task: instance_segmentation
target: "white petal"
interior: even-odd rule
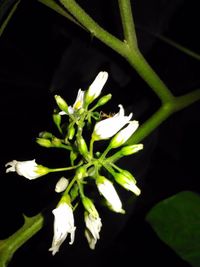
[[[97,181],[97,186],[99,191],[105,198],[108,202],[113,210],[113,211],[121,213],[124,213],[124,210],[122,208],[122,204],[120,199],[113,185],[109,180],[104,178],[103,182],[98,183]]]
[[[107,139],[111,137],[117,133],[124,125],[128,123],[132,116],[132,113],[129,114],[129,116],[124,116],[124,110],[122,105],[119,105],[120,109],[118,113],[114,116],[110,118],[108,118],[97,123],[96,124],[94,128],[93,136],[94,136],[96,140],[102,140]]]
[[[66,177],[61,177],[56,184],[55,188],[55,192],[59,193],[65,191],[65,190],[67,187],[69,183],[68,179],[64,178]]]
[[[36,162],[35,163],[35,158],[34,160],[26,161],[18,161],[14,160],[6,164],[6,167],[10,165],[10,168],[7,169],[6,172],[12,172],[16,171],[18,175],[23,176],[31,180],[34,179],[35,179],[41,176],[41,174],[37,173],[37,168],[38,166]]]
[[[53,252],[52,253],[54,256],[56,252],[58,252],[61,245],[65,240],[68,234],[68,232],[71,236],[71,241],[68,243],[71,244],[74,242],[75,229],[77,228],[74,225],[74,220],[72,208],[66,203],[61,203],[57,208],[52,211],[54,215],[54,235],[51,248],[48,250]]]

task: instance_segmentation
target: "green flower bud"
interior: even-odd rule
[[[61,115],[59,114],[53,114],[53,120],[55,124],[59,130],[61,133],[62,131],[60,126],[61,122]]]
[[[122,156],[127,156],[135,153],[138,152],[138,151],[143,149],[143,144],[136,144],[134,145],[126,146],[124,147],[119,151]]]
[[[75,174],[78,179],[80,180],[88,175],[87,174],[85,167],[81,166],[76,170],[76,174]]]
[[[53,134],[49,132],[43,131],[44,132],[40,132],[39,135],[40,138],[49,139],[51,139],[53,136]]]
[[[98,107],[104,105],[111,99],[112,95],[111,94],[107,94],[109,95],[106,95],[100,98],[97,103],[96,106]]]
[[[136,130],[138,127],[139,126],[138,121],[132,121],[130,122],[129,122],[128,126],[127,126],[123,129],[118,132],[112,139],[109,145],[112,148],[116,148],[124,144]]]
[[[55,137],[52,139],[52,146],[57,147],[63,146],[62,145],[62,143],[60,139]]]
[[[68,106],[66,102],[61,96],[57,95],[54,96],[57,104],[59,108],[63,111],[68,114]]]
[[[78,153],[74,151],[71,151],[70,154],[70,160],[73,166],[74,161],[77,159],[78,155]]]
[[[72,126],[68,128],[68,136],[69,140],[72,140],[74,136],[75,132],[75,128]]]
[[[89,159],[89,154],[88,150],[87,145],[83,137],[81,136],[77,137],[77,141],[76,139],[77,143],[78,149],[82,156],[83,156],[87,159]]]
[[[116,182],[126,189],[133,192],[136,196],[140,195],[141,191],[140,190],[136,185],[136,181],[134,177],[133,177],[131,173],[125,170],[124,170],[119,173],[117,173],[113,174],[114,177]]]
[[[81,200],[82,200],[82,203],[84,207],[89,213],[93,215],[94,218],[97,218],[99,216],[97,211],[91,199],[87,197],[83,196]]]
[[[41,138],[37,138],[36,141],[40,146],[47,147],[47,148],[52,147],[52,144],[50,140],[49,139]]]

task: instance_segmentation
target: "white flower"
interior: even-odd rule
[[[101,93],[102,89],[106,82],[108,78],[108,73],[104,71],[101,71],[96,77],[92,84],[90,85],[88,90],[86,92],[85,96],[85,100],[86,104],[89,104],[95,100]]]
[[[89,244],[89,245],[91,249],[95,249],[95,246],[98,239],[100,238],[99,233],[100,231],[102,226],[101,219],[99,216],[94,217],[93,215],[87,212],[85,212],[85,217],[84,215],[85,221],[86,227],[87,227],[85,231],[85,235]]]
[[[96,140],[102,140],[107,139],[111,137],[117,133],[123,126],[129,122],[132,116],[132,113],[129,114],[129,116],[124,116],[124,109],[122,105],[119,105],[119,112],[112,117],[101,121],[96,123],[94,128],[93,135],[93,139]]]
[[[96,181],[99,192],[104,196],[108,203],[110,207],[113,211],[121,213],[125,213],[125,212],[122,208],[122,204],[120,199],[112,183],[113,182],[111,182],[103,176],[99,176]]]
[[[67,107],[69,108],[68,109],[69,114],[72,114],[76,111],[82,108],[84,103],[84,96],[85,92],[80,89],[79,89],[76,100],[75,101],[72,108],[72,106]]]
[[[56,209],[55,208],[52,212],[54,215],[54,234],[52,244],[50,249],[48,250],[51,251],[52,251],[52,255],[54,255],[58,252],[61,245],[65,240],[68,234],[68,232],[71,236],[71,240],[69,243],[69,244],[73,244],[75,235],[75,231],[76,227],[74,225],[74,218],[72,208],[65,202],[61,202]]]
[[[117,133],[112,139],[110,143],[110,147],[112,148],[116,148],[124,144],[131,136],[137,129],[139,125],[138,121],[133,121],[129,122],[128,126]]]
[[[39,165],[35,162],[35,158],[34,160],[26,161],[20,161],[14,160],[5,164],[5,167],[9,167],[6,169],[6,173],[11,172],[17,172],[18,175],[23,176],[29,179],[30,180],[36,179],[37,178],[48,173],[49,171],[49,169],[41,165]]]
[[[65,191],[65,190],[67,187],[69,183],[68,179],[64,178],[66,177],[61,177],[56,184],[55,188],[55,192],[59,193]]]

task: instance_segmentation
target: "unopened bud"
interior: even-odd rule
[[[72,126],[68,128],[68,136],[69,140],[72,140],[74,136],[75,132],[75,128]]]
[[[100,98],[97,103],[96,105],[97,107],[100,106],[104,105],[111,99],[112,95],[111,94],[107,94],[109,95],[106,95]]]
[[[89,213],[93,215],[93,217],[97,218],[99,216],[97,211],[91,199],[87,197],[84,196],[82,199],[82,202],[84,207]]]
[[[125,170],[124,170],[119,173],[117,173],[113,174],[114,178],[115,178],[116,182],[126,189],[132,191],[135,195],[139,196],[141,192],[140,190],[136,185],[136,181],[134,177],[133,177],[131,173]]]
[[[87,160],[89,156],[89,154],[88,150],[87,145],[83,137],[81,136],[80,135],[77,139],[77,143],[78,149],[82,156],[84,156]]]
[[[119,151],[121,155],[126,156],[133,154],[137,152],[138,152],[138,151],[143,149],[143,144],[137,144],[133,145],[123,147],[120,151]]]
[[[65,191],[65,190],[67,187],[69,183],[68,179],[64,178],[66,177],[61,177],[56,184],[55,188],[55,192],[59,193]]]
[[[50,140],[49,139],[41,138],[37,138],[36,141],[40,146],[47,147],[47,148],[52,147],[52,144]]]
[[[51,139],[53,137],[52,133],[44,131],[42,132],[40,132],[39,135],[40,138]]]
[[[54,96],[57,104],[59,108],[63,111],[68,114],[68,106],[66,102],[61,96],[57,95]]]
[[[76,174],[75,174],[78,180],[79,178],[79,180],[87,176],[87,174],[86,169],[82,166],[81,166],[76,170]]]

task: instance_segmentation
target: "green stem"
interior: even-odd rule
[[[61,168],[49,169],[49,172],[57,172],[71,170],[75,169],[81,165],[82,164],[82,160],[80,163],[75,166],[65,167]]]
[[[164,103],[172,100],[173,96],[169,90],[163,82],[151,67],[136,47],[135,42],[136,42],[134,30],[133,18],[131,10],[128,9],[128,5],[130,8],[130,4],[128,0],[123,0],[119,1],[122,19],[127,20],[123,23],[124,31],[124,35],[129,39],[123,42],[102,28],[73,0],[59,0],[71,14],[85,27],[90,31],[92,35],[93,35],[122,56],[126,59],[129,63],[147,83],[160,99]],[[131,40],[131,44],[129,46],[128,40]],[[131,22],[130,27],[127,23]],[[132,24],[132,29],[130,28]]]
[[[157,74],[152,68],[141,53],[138,51],[130,50],[126,58],[129,63],[137,72],[142,78],[150,87],[154,92],[160,99],[162,103],[167,103],[171,101],[173,101],[174,96],[173,95],[169,90],[162,80],[161,80]]]
[[[126,45],[120,40],[110,33],[104,29],[89,16],[74,0],[60,0],[60,1],[63,5],[73,16],[79,22],[86,28],[87,28],[90,33],[97,38],[117,52],[123,56],[126,54]]]
[[[127,144],[134,144],[138,143],[151,133],[154,130],[164,121],[173,113],[183,109],[196,102],[200,100],[200,89],[198,89],[186,94],[182,96],[177,97],[171,102],[164,104],[159,108],[157,112],[156,112],[142,125],[138,128],[138,129],[127,142]]]
[[[134,49],[137,49],[137,39],[136,35],[134,22],[132,14],[132,9],[131,5],[130,0],[118,0],[118,2],[121,18],[123,29],[124,34],[124,38],[128,45]]]
[[[33,217],[28,217],[24,216],[25,220],[24,225],[17,231],[6,239],[0,241],[0,267],[6,267],[9,262],[12,258],[15,252],[34,235],[42,228],[44,221],[43,215],[40,212],[39,214]]]

